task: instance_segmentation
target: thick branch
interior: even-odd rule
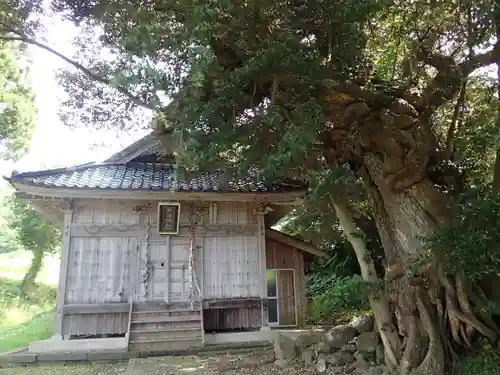
[[[494,48],[493,50],[480,54],[478,54],[460,64],[459,67],[461,69],[465,76],[480,68],[489,66],[490,65],[496,63],[497,59],[497,53]]]
[[[343,199],[336,199],[330,194],[331,205],[334,209],[344,233],[352,246],[355,252],[358,262],[360,266],[363,279],[373,286],[378,285],[379,288],[384,288],[380,285],[380,281],[377,276],[374,263],[364,240],[359,234],[359,231],[351,214],[349,207],[341,201]],[[401,343],[395,327],[392,322],[392,316],[389,309],[389,304],[383,289],[378,292],[378,295],[371,294],[369,298],[374,315],[387,356],[389,367],[396,368],[401,356]]]
[[[424,120],[429,118],[438,107],[454,97],[460,88],[463,77],[462,71],[459,66],[455,63],[452,57],[434,53],[430,53],[425,51],[420,51],[418,54],[419,59],[429,66],[436,68],[438,72],[425,88],[422,97],[414,104]]]
[[[0,40],[11,41],[18,41],[30,44],[38,47],[49,52],[65,61],[85,74],[94,80],[114,88],[120,93],[129,99],[135,104],[142,107],[154,110],[155,108],[149,104],[143,101],[122,86],[118,85],[119,86],[112,85],[111,81],[93,72],[81,64],[67,57],[66,56],[50,47],[31,38],[23,36],[0,35]]]
[[[461,86],[460,93],[455,106],[451,124],[448,129],[446,141],[447,146],[446,151],[447,156],[449,159],[453,155],[455,148],[455,137],[457,126],[459,122],[459,118],[461,117],[463,113],[462,108],[464,104],[466,92],[467,81],[464,81]]]

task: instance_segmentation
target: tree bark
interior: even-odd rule
[[[374,262],[367,247],[362,235],[356,225],[349,208],[341,199],[336,199],[330,194],[331,200],[340,224],[348,240],[353,248],[360,266],[362,278],[371,286],[372,290],[369,297],[370,306],[374,314],[375,319],[385,350],[385,354],[387,365],[392,369],[397,368],[401,355],[401,340],[393,323],[386,294],[382,282],[377,275]]]
[[[29,268],[22,280],[20,286],[20,295],[26,295],[28,289],[35,281],[42,266],[43,261],[44,251],[39,249],[37,249],[32,251],[33,255]]]
[[[500,5],[497,0],[495,3],[494,14],[495,24],[496,38],[496,42],[494,51],[496,56],[497,74],[497,128],[500,132],[500,104],[498,103],[500,100]],[[493,184],[496,188],[500,188],[500,147],[497,147],[493,175]],[[500,135],[499,138],[500,141]]]
[[[425,240],[449,220],[449,202],[436,183],[430,179],[429,166],[437,144],[428,126],[421,121],[407,103],[399,101],[387,109],[375,109],[364,103],[355,103],[347,106],[343,117],[335,123],[331,135],[330,149],[325,152],[326,161],[337,165],[347,160],[352,161],[371,201],[373,215],[385,253],[386,267],[383,297],[377,301],[371,300],[378,325],[390,327],[394,321],[398,331],[386,330],[382,337],[389,367],[397,367],[400,375],[443,375],[456,357],[454,349],[458,346],[472,346],[475,337],[480,336],[492,341],[497,340],[498,329],[487,315],[478,315],[474,308],[479,302],[473,292],[477,286],[469,285],[461,275],[447,275]],[[365,279],[372,282],[377,280],[361,238],[351,234],[357,230],[347,214],[349,210],[337,199],[334,206],[340,221],[355,251]]]
[[[473,335],[477,333],[491,341],[495,341],[499,330],[487,317],[477,317],[473,307],[472,287],[460,275],[446,275],[436,259],[430,254],[424,240],[434,232],[446,221],[448,205],[445,198],[430,180],[425,178],[404,191],[396,192],[387,185],[382,164],[374,154],[367,154],[364,159],[363,181],[372,200],[376,222],[385,251],[387,266],[386,273],[387,291],[392,312],[396,319],[399,333],[403,338],[403,352],[399,365],[400,374],[420,374],[441,375],[445,373],[455,355],[452,345],[472,346]]]

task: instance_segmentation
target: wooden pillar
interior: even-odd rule
[[[261,287],[260,298],[261,296],[261,327],[268,327],[268,314],[266,313],[264,304],[267,299],[267,285],[266,274],[267,270],[266,263],[266,254],[265,231],[265,216],[267,212],[266,208],[262,206],[254,211],[257,217],[257,243],[259,255],[259,263]]]
[[[70,246],[71,234],[71,228],[74,206],[70,201],[66,207],[62,208],[64,215],[63,233],[60,266],[59,278],[56,301],[56,311],[54,323],[54,336],[62,339],[63,329],[63,308],[65,303],[66,287],[68,270]]]

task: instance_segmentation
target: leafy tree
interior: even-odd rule
[[[20,289],[22,294],[26,293],[27,288],[34,283],[43,263],[44,254],[56,251],[58,247],[60,239],[60,231],[44,218],[34,209],[30,203],[25,200],[17,198],[11,198],[8,204],[11,210],[11,214],[9,222],[10,227],[16,231],[18,240],[25,250],[32,252],[33,256],[28,270],[21,283]]]
[[[0,40],[0,142],[4,149],[3,156],[16,159],[22,155],[27,149],[29,145],[34,127],[36,114],[36,110],[34,102],[34,95],[28,79],[29,67],[24,50],[17,44],[9,44]]]
[[[363,278],[373,284],[370,300],[385,348],[387,364],[405,374],[442,374],[455,346],[473,344],[469,338],[478,335],[495,341],[499,332],[488,317],[477,314],[466,301],[473,300],[472,290],[479,290],[479,285],[460,274],[447,273],[425,239],[447,225],[453,217],[451,208],[468,184],[491,181],[493,176],[484,174],[494,160],[498,126],[492,127],[486,114],[491,112],[486,86],[474,82],[476,70],[497,62],[496,2],[453,0],[391,0],[311,0],[267,1],[257,0],[165,1],[123,0],[53,0],[53,9],[100,36],[92,43],[80,43],[82,60],[87,65],[71,62],[79,71],[64,74],[65,89],[74,94],[68,106],[86,110],[97,99],[109,104],[93,113],[85,112],[78,118],[90,125],[101,121],[120,126],[131,120],[127,115],[140,106],[155,111],[158,126],[172,126],[183,141],[178,156],[189,171],[221,165],[236,173],[243,173],[252,165],[260,165],[265,177],[301,177],[311,180],[331,171],[333,179],[327,179],[334,212],[357,256]],[[376,225],[385,256],[386,272],[384,283],[378,277],[371,254],[355,218],[365,211]],[[27,1],[10,1],[22,10],[12,15],[2,37],[40,45],[33,37],[33,25],[24,18]],[[160,96],[176,97],[172,105],[166,106]],[[472,177],[464,176],[461,164],[473,169]],[[474,141],[468,123],[482,136]],[[355,198],[350,190],[360,187],[364,189]],[[481,162],[472,160],[482,154]],[[488,129],[480,126],[481,118]]]
[[[6,253],[15,251],[23,249],[21,244],[20,246],[17,235],[17,231],[10,226],[10,221],[12,214],[9,203],[10,199],[11,191],[8,189],[0,189],[0,253]]]

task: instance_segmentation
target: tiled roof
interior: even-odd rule
[[[174,166],[168,164],[131,162],[127,164],[112,163],[96,164],[87,164],[70,168],[12,174],[9,181],[52,188],[90,189],[137,190],[160,191],[164,190],[184,192],[267,192],[290,191],[304,189],[304,185],[298,183],[286,184],[282,183],[274,184],[265,184],[256,178],[250,176],[244,179],[227,179],[222,171],[215,171],[201,174],[189,180],[180,180]]]

